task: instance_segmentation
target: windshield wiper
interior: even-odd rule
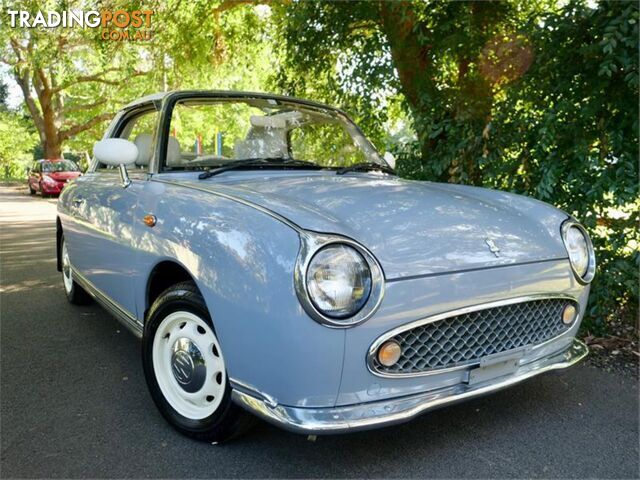
[[[376,163],[372,162],[366,162],[362,163],[359,163],[349,166],[337,169],[336,172],[337,175],[342,175],[346,173],[358,171],[383,171],[381,172],[395,175],[395,171],[389,166]]]
[[[233,161],[229,163],[206,171],[198,175],[198,179],[206,179],[224,172],[248,166],[273,166],[277,167],[281,166],[288,167],[300,167],[317,169],[321,169],[321,166],[311,162],[282,157],[257,157]]]

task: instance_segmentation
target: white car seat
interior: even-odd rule
[[[146,133],[141,133],[136,136],[134,143],[138,149],[138,158],[135,162],[136,166],[143,167],[149,165],[150,160],[152,155],[153,135]]]
[[[179,143],[177,139],[173,136],[169,136],[168,140],[167,149],[166,162],[166,166],[171,167],[181,166],[185,164],[184,163],[182,157],[181,148]]]

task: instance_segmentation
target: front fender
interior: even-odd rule
[[[300,245],[300,239],[297,231],[265,213],[245,204],[206,192],[167,183],[150,181],[139,199],[138,210],[156,215],[157,221],[155,228],[148,228],[141,222],[136,227],[139,284],[136,289],[138,312],[144,312],[146,282],[154,266],[164,259],[173,259],[189,271],[203,295],[212,317],[225,359],[230,380],[266,393],[280,404],[295,406],[333,406],[338,393],[344,353],[345,331],[325,328],[309,318],[299,303],[294,289],[293,272]]]

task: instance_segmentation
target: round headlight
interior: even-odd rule
[[[569,258],[572,268],[579,279],[585,282],[590,282],[595,271],[595,259],[592,246],[589,238],[585,230],[580,226],[573,222],[568,222],[563,228],[563,239]]]
[[[353,247],[343,244],[333,244],[321,249],[314,255],[309,264],[306,275],[306,287],[310,298],[314,306],[324,315],[338,319],[350,317],[356,314],[366,303],[371,293],[372,283],[371,271],[367,262],[361,254]]]

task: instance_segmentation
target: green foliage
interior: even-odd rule
[[[181,0],[169,0],[160,6],[156,14],[156,35],[153,47],[155,56],[161,58],[157,62],[157,70],[165,75],[165,85],[159,83],[159,90],[190,89],[244,90],[258,91],[264,88],[267,77],[272,70],[275,59],[271,51],[272,44],[268,36],[268,10],[233,2],[201,0],[185,2]]]
[[[561,11],[544,16],[544,28],[529,26],[531,42],[535,47],[535,61],[525,77],[504,92],[494,103],[489,152],[482,166],[485,184],[529,194],[558,206],[576,217],[588,228],[596,248],[599,270],[593,286],[587,327],[602,330],[607,319],[619,315],[637,316],[639,248],[638,226],[640,203],[638,196],[638,4],[629,2],[602,2],[596,10],[573,1]]]
[[[290,5],[286,3],[274,6],[272,22],[274,28],[279,60],[275,74],[271,79],[272,88],[289,95],[304,97],[342,106],[357,122],[378,147],[384,146],[385,124],[390,120],[387,107],[396,101],[395,95],[399,85],[382,32],[376,25],[377,7],[375,3],[365,2],[303,2]]]
[[[550,1],[504,2],[344,3],[322,2],[294,2],[275,9],[281,61],[275,81],[284,91],[340,104],[355,116],[378,146],[384,145],[398,156],[398,173],[410,178],[469,183],[530,195],[555,205],[575,216],[587,227],[596,247],[599,265],[585,326],[601,333],[609,319],[618,316],[637,319],[638,295],[638,210],[638,4],[634,2],[600,2],[594,8],[583,1],[571,1],[562,6]]]
[[[4,179],[13,178],[25,178],[26,171],[33,159],[31,152],[34,147],[38,142],[38,137],[28,119],[17,113],[0,107],[0,178]]]

